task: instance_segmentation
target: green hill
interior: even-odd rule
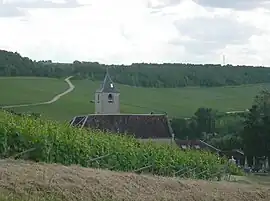
[[[45,117],[60,120],[68,120],[74,116],[79,114],[94,113],[94,105],[91,101],[100,82],[104,77],[105,69],[109,66],[112,79],[116,82],[121,91],[121,112],[126,113],[148,113],[152,112],[161,113],[167,112],[171,117],[189,117],[200,107],[210,107],[224,112],[244,110],[251,106],[253,98],[262,88],[269,88],[270,78],[270,69],[261,67],[228,66],[224,66],[209,64],[202,65],[184,64],[133,64],[129,66],[119,65],[105,65],[94,62],[85,62],[75,61],[71,64],[54,63],[50,61],[33,61],[27,57],[23,57],[19,54],[0,50],[0,80],[1,92],[0,105],[7,105],[33,103],[50,100],[57,94],[62,92],[67,88],[64,78],[71,75],[75,76],[73,82],[76,87],[76,89],[53,104],[18,108],[14,109],[19,112],[24,112],[29,111],[34,112],[43,113]]]
[[[167,112],[169,116],[182,117],[189,117],[194,114],[197,108],[202,107],[210,107],[223,112],[244,110],[250,107],[254,97],[261,89],[270,87],[270,84],[244,85],[240,86],[220,87],[205,88],[199,87],[173,88],[148,88],[134,87],[118,84],[117,85],[121,92],[120,96],[121,102],[121,112],[126,113],[148,113],[152,112],[161,113]],[[71,80],[75,86],[74,91],[62,97],[56,102],[49,105],[44,105],[18,108],[14,108],[15,111],[22,112],[33,112],[42,113],[44,117],[64,121],[70,120],[74,116],[82,114],[94,113],[94,105],[91,101],[94,97],[94,92],[98,87],[100,82],[95,82],[88,80]],[[0,100],[1,105],[9,103],[14,104],[45,101],[51,100],[56,93],[60,93],[66,89],[67,85],[63,79],[54,79],[44,78],[40,79],[32,78],[7,78],[5,79],[0,79],[0,86],[7,86],[12,85],[12,91],[8,90],[3,90]]]
[[[51,98],[67,88],[67,84],[62,80],[50,78],[34,77],[28,78],[30,77],[0,77],[1,95],[0,102],[0,106],[6,105],[23,104],[39,102],[46,101],[50,100]]]

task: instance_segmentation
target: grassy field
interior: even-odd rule
[[[168,89],[138,88],[117,84],[117,87],[121,90],[121,113],[135,113],[166,112],[171,116],[182,117],[188,117],[194,114],[197,108],[202,107],[210,107],[224,112],[229,111],[237,111],[246,109],[250,107],[254,97],[258,92],[264,88],[270,88],[270,84],[263,84],[239,86],[206,88],[192,87],[173,89]],[[89,102],[94,99],[94,93],[100,83],[87,80],[71,80],[75,86],[75,90],[63,97],[58,101],[50,105],[33,106],[14,109],[19,112],[29,111],[42,113],[44,117],[64,121],[69,120],[76,115],[94,113],[94,103]],[[7,86],[12,85],[12,92],[4,88],[1,91],[2,95],[0,99],[0,104],[10,104],[32,102],[49,99],[58,92],[62,92],[67,86],[63,79],[61,80],[44,78],[40,79],[11,78],[9,79],[0,79],[0,86]]]
[[[8,105],[29,103],[47,101],[51,99],[54,96],[63,91],[67,88],[67,84],[63,80],[46,78],[34,78],[36,77],[28,78],[23,78],[19,77],[11,78],[0,77],[0,90],[1,92],[0,105]]]

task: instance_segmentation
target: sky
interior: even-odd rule
[[[97,62],[108,64],[127,64],[144,62],[149,63],[212,63],[223,64],[223,54],[226,64],[241,65],[270,66],[270,15],[270,0],[111,0],[0,0],[0,49],[19,52],[23,56],[27,56],[34,60],[51,60],[57,62],[71,62],[75,60]]]

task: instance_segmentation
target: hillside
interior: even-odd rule
[[[0,106],[18,104],[36,103],[37,102],[46,101],[50,99],[54,96],[63,91],[67,88],[67,84],[61,78],[61,80],[53,78],[33,77],[0,77],[0,89],[1,91]]]
[[[171,88],[189,86],[201,86],[208,87],[219,86],[238,85],[247,84],[266,83],[270,82],[270,68],[246,66],[230,66],[232,65],[223,66],[211,64],[200,65],[190,64],[147,64],[143,63],[137,64],[133,64],[128,66],[122,65],[106,65],[95,62],[85,62],[75,61],[71,64],[53,63],[49,61],[42,61],[36,62],[26,57],[22,57],[18,53],[14,53],[0,50],[0,76],[22,76],[63,77],[74,75],[78,79],[102,80],[104,77],[105,69],[109,66],[112,77],[115,82],[127,85],[134,86],[166,88]]]
[[[158,113],[162,113],[166,112],[170,117],[191,117],[199,107],[209,107],[223,112],[234,111],[241,111],[250,107],[254,97],[258,92],[264,88],[269,88],[270,84],[245,85],[241,86],[216,87],[208,88],[191,87],[166,89],[162,88],[153,88],[131,87],[126,85],[116,84],[121,91],[120,100],[121,113],[148,113],[153,112]],[[47,105],[34,106],[17,108],[12,109],[18,112],[34,112],[43,114],[44,117],[51,119],[63,121],[68,121],[74,116],[83,114],[94,113],[94,103],[90,101],[93,100],[95,91],[99,86],[100,82],[87,80],[71,80],[75,87],[74,91],[61,98],[57,102]],[[1,90],[2,95],[0,99],[0,105],[9,105],[25,103],[32,103],[51,100],[55,94],[63,92],[68,87],[63,79],[58,79],[44,78],[40,79],[32,78],[10,78],[0,79],[0,86],[9,86],[9,90]]]
[[[129,173],[120,173],[109,171],[83,168],[76,166],[64,167],[66,166],[33,163],[20,161],[4,160],[0,160],[0,170],[1,174],[0,181],[0,201],[33,201],[46,200],[53,201],[57,200],[74,201],[124,201],[161,201],[165,200],[176,201],[182,200],[191,201],[269,201],[270,197],[270,193],[269,186],[264,186],[256,184],[240,184],[236,183],[192,180],[182,180],[175,178],[154,177]]]

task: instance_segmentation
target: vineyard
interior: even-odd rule
[[[0,112],[0,153],[1,158],[10,158],[8,157],[18,158],[49,163],[58,163],[66,165],[78,164],[84,167],[90,167],[108,169],[116,171],[137,172],[149,173],[157,175],[170,176],[180,176],[183,169],[190,170],[181,176],[204,179],[210,179],[216,177],[220,177],[223,172],[225,160],[218,158],[218,156],[207,152],[197,151],[182,151],[177,147],[166,145],[156,144],[150,141],[145,143],[140,143],[134,138],[126,136],[107,133],[102,133],[96,130],[90,131],[78,128],[73,128],[69,126],[55,122],[27,116],[19,116],[4,112]],[[237,171],[236,167],[230,167],[230,171]]]
[[[234,86],[218,87],[205,88],[201,87],[167,88],[151,88],[133,87],[120,84],[116,84],[121,93],[120,103],[121,113],[126,114],[149,114],[150,112],[159,113],[166,113],[171,117],[190,117],[195,113],[197,108],[206,107],[216,109],[221,112],[236,111],[242,111],[250,107],[252,103],[253,97],[257,95],[258,91],[269,88],[270,84],[261,84]],[[100,86],[100,82],[88,80],[71,80],[75,87],[73,91],[56,102],[48,105],[43,105],[15,108],[11,108],[17,112],[29,112],[40,113],[46,119],[50,119],[64,122],[69,120],[78,115],[94,113],[94,103],[90,101],[93,100],[96,89]],[[0,86],[9,86],[9,90],[2,90],[0,105],[12,105],[32,103],[47,101],[53,98],[56,94],[66,90],[66,84],[63,79],[35,78],[0,78]]]

